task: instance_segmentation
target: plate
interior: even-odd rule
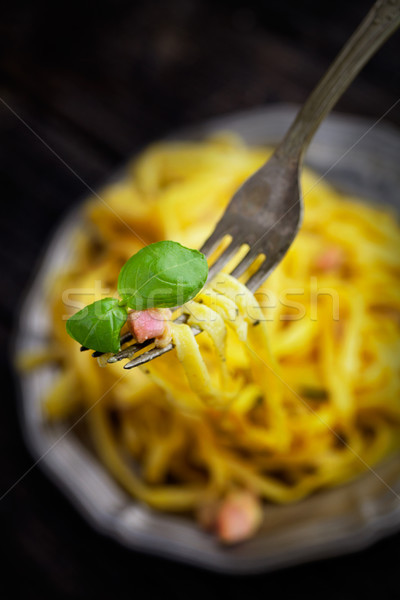
[[[20,402],[20,416],[26,442],[32,454],[39,464],[94,527],[130,548],[222,572],[237,573],[258,572],[357,550],[400,528],[400,454],[376,466],[375,473],[368,472],[349,483],[317,494],[289,506],[266,505],[263,527],[254,538],[234,547],[224,547],[187,517],[159,513],[137,502],[125,493],[81,439],[64,424],[49,425],[43,418],[40,401],[57,374],[56,368],[46,366],[30,373],[17,374]],[[344,191],[399,208],[400,172],[398,168],[400,157],[400,136],[397,130],[382,123],[375,124],[361,118],[332,114],[324,121],[307,153],[306,164]],[[16,332],[15,353],[44,347],[50,327],[45,289],[49,276],[68,262],[73,251],[73,236],[82,223],[82,211],[78,206],[61,224],[47,250],[26,298]],[[277,105],[253,110],[216,119],[174,135],[172,139],[200,139],[217,130],[230,130],[238,133],[250,144],[274,144],[281,139],[295,115],[297,107]]]

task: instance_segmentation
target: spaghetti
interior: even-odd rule
[[[392,213],[344,195],[306,170],[301,178],[305,201],[305,219],[299,235],[279,267],[253,297],[241,281],[221,272],[196,298],[181,309],[189,314],[188,324],[200,327],[204,332],[195,338],[188,325],[171,325],[176,350],[134,371],[123,371],[119,363],[103,369],[65,333],[65,318],[83,306],[114,291],[120,267],[144,245],[164,238],[199,248],[211,231],[237,187],[265,161],[270,151],[260,147],[250,148],[232,134],[222,134],[201,142],[170,142],[153,145],[129,166],[127,177],[102,191],[103,204],[92,198],[85,206],[86,227],[77,236],[72,263],[51,282],[52,348],[62,366],[58,383],[43,402],[48,419],[64,419],[91,408],[85,419],[99,458],[132,496],[162,511],[191,510],[204,515],[204,507],[214,507],[206,522],[214,527],[224,501],[240,490],[247,490],[257,501],[291,503],[319,489],[344,482],[399,447],[400,405],[400,229]]]

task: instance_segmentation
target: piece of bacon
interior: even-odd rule
[[[128,327],[138,343],[142,343],[147,340],[155,338],[157,346],[157,341],[158,341],[165,345],[170,342],[170,328],[169,324],[172,314],[169,309],[164,309],[152,308],[141,311],[131,311],[128,315]]]
[[[247,490],[242,490],[230,493],[222,503],[218,512],[216,522],[216,529],[218,537],[222,542],[229,543],[234,543],[242,541],[252,536],[260,526],[263,517],[261,504],[258,498],[254,494]]]
[[[338,246],[331,246],[316,258],[315,262],[315,266],[320,270],[326,272],[335,270],[339,268],[343,265],[345,258],[344,252],[342,248]]]
[[[263,516],[261,502],[250,490],[238,490],[230,493],[223,499],[218,501],[214,500],[204,504],[199,507],[197,513],[198,522],[207,530],[215,532],[219,539],[224,543],[230,544],[239,542],[249,538],[256,532],[262,521]]]

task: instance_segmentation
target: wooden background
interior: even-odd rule
[[[50,234],[68,209],[111,174],[119,165],[149,142],[180,126],[194,124],[208,117],[275,102],[302,102],[371,4],[367,1],[266,0],[262,2],[234,0],[198,0],[86,2],[36,2],[2,3],[0,25],[0,173],[1,209],[0,222],[1,286],[0,334],[2,390],[0,408],[0,497],[2,568],[2,597],[7,598],[128,598],[157,593],[176,598],[252,598],[256,594],[346,599],[397,596],[400,535],[394,535],[363,552],[256,577],[226,578],[128,551],[94,533],[37,467],[20,479],[33,463],[23,444],[16,413],[14,388],[8,358],[10,336],[21,296]],[[400,126],[400,104],[389,110],[400,96],[400,33],[376,55],[338,105],[338,110],[368,117],[372,123],[386,113],[385,121]]]

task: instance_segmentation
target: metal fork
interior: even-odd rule
[[[208,258],[227,235],[231,236],[231,242],[209,269],[209,280],[226,265],[245,244],[250,247],[246,255],[230,274],[234,277],[239,277],[245,273],[259,255],[265,255],[265,259],[254,274],[246,282],[247,287],[254,292],[260,286],[282,259],[295,238],[302,220],[303,204],[299,182],[300,169],[305,151],[319,125],[365,64],[400,24],[400,0],[378,0],[346,44],[300,110],[290,128],[270,159],[240,187],[233,197],[214,231],[200,249]],[[124,368],[129,369],[145,363],[173,349],[172,343],[164,348],[152,348],[125,364]],[[133,344],[108,359],[109,364],[130,357],[153,342],[149,340],[143,344]],[[126,333],[121,339],[121,345],[133,338]],[[186,316],[182,315],[174,322],[185,322]],[[201,332],[199,328],[191,327],[196,335]],[[93,356],[101,356],[96,351]]]

